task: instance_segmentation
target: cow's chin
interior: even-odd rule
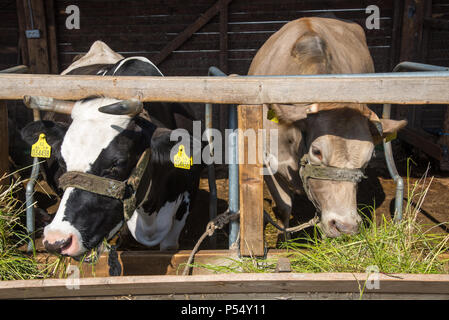
[[[96,247],[85,251],[77,255],[70,255],[70,257],[77,261],[85,263],[92,263],[92,264],[96,263],[103,252],[105,251],[106,247],[104,244],[104,242],[100,242],[100,244],[96,246]]]

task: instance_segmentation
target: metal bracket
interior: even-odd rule
[[[25,33],[26,34],[26,38],[31,39],[38,39],[42,36],[40,36],[40,31],[37,29],[32,29],[30,30],[26,30]]]

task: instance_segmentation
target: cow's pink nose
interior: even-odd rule
[[[359,224],[357,223],[345,223],[334,219],[329,221],[329,226],[330,230],[331,230],[338,233],[339,234],[354,234],[358,233],[359,228]]]
[[[78,255],[79,247],[78,241],[77,237],[73,234],[68,235],[62,235],[57,233],[49,233],[43,238],[43,243],[47,251],[51,253],[72,256]]]

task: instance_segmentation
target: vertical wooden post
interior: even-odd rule
[[[228,8],[229,2],[227,1],[221,0],[220,17],[220,68],[224,73],[228,73]]]
[[[263,174],[262,176],[263,165],[262,160],[257,154],[264,151],[259,149],[263,144],[246,139],[244,134],[246,130],[254,130],[253,135],[257,138],[259,129],[263,129],[263,111],[262,106],[238,105],[239,149],[239,166],[240,210],[240,252],[242,256],[264,256],[263,215]],[[250,149],[256,152],[248,157]],[[250,163],[249,159],[255,159],[254,163]]]
[[[219,65],[221,70],[226,74],[228,73],[228,11],[229,1],[220,0],[221,5],[220,10],[219,20],[220,42],[220,48]],[[226,128],[228,128],[228,109],[226,105],[219,105],[219,128],[222,133],[224,133]]]
[[[47,31],[47,39],[48,51],[50,66],[50,73],[55,74],[59,74],[59,63],[57,45],[56,24],[55,17],[55,13],[54,0],[45,0],[45,12]]]
[[[404,11],[404,0],[398,0],[394,2],[393,24],[391,45],[390,54],[390,60],[389,71],[392,71],[399,61],[400,57],[401,32],[402,27],[402,23]]]
[[[9,169],[9,156],[8,133],[8,113],[6,101],[0,99],[0,185],[8,184],[10,179],[1,179],[5,173],[7,173]]]
[[[406,61],[421,62],[421,48],[423,31],[425,8],[425,2],[428,0],[405,0],[404,7],[401,42],[400,61]],[[419,124],[417,116],[416,108],[412,107],[413,108],[401,108],[397,111],[399,118],[407,118],[410,127],[415,127]]]
[[[29,66],[31,73],[46,74],[50,73],[50,63],[48,51],[46,18],[43,0],[23,0],[23,4],[25,21],[25,30],[36,29],[40,30],[40,37],[35,39],[31,38],[27,39],[29,62]]]
[[[403,19],[400,61],[412,61],[419,62],[420,58],[421,46],[423,30],[424,17],[425,5],[424,0],[405,0]]]

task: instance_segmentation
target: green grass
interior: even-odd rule
[[[365,206],[361,208],[369,212],[369,216],[365,216],[365,221],[360,230],[359,234],[351,236],[342,236],[338,238],[326,238],[317,226],[311,234],[303,233],[300,237],[281,244],[281,248],[286,249],[286,256],[290,257],[292,271],[300,273],[339,272],[363,273],[373,266],[383,273],[417,273],[421,274],[440,273],[448,273],[449,259],[442,258],[441,253],[449,253],[449,235],[436,232],[437,226],[426,226],[417,222],[418,215],[432,181],[426,174],[419,180],[412,184],[409,179],[410,173],[408,171],[406,195],[408,200],[405,206],[402,221],[396,222],[383,216],[378,218],[373,206]],[[228,266],[192,265],[196,267],[204,268],[217,273],[232,272],[274,272],[277,259],[264,260],[252,258],[246,258],[241,260],[229,259]],[[359,214],[363,214],[361,209]]]
[[[28,254],[19,249],[28,243],[30,238],[27,233],[26,228],[21,222],[26,213],[26,205],[18,199],[17,194],[22,188],[23,182],[19,179],[13,179],[12,175],[0,177],[0,180],[7,177],[12,180],[10,184],[0,186],[0,281],[7,280],[18,280],[41,279],[57,276],[61,277],[65,276],[65,272],[66,262],[64,258],[60,257],[50,263],[44,263],[37,261],[35,252]]]
[[[24,254],[18,248],[27,243],[29,238],[26,233],[25,228],[20,222],[20,218],[27,208],[16,197],[16,193],[21,189],[21,181],[17,180],[8,185],[0,187],[0,280],[20,280],[41,278],[43,274],[34,258]]]

